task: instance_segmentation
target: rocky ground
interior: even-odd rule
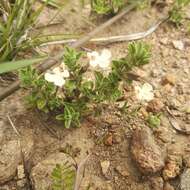
[[[40,190],[48,190],[51,183],[51,175],[52,169],[58,163],[62,164],[68,158],[65,153],[69,154],[75,162],[80,163],[89,155],[86,164],[80,190],[148,190],[152,189],[157,190],[190,190],[190,72],[190,39],[186,32],[186,28],[187,20],[183,25],[178,29],[167,23],[162,24],[156,32],[143,40],[152,46],[152,54],[151,63],[139,69],[133,71],[137,78],[130,87],[126,89],[126,97],[128,101],[129,107],[127,111],[123,113],[118,108],[121,102],[116,105],[109,105],[99,118],[87,118],[82,124],[81,128],[64,129],[40,113],[26,108],[23,98],[27,92],[21,90],[6,99],[0,103],[0,190],[27,190],[31,189]],[[161,13],[156,7],[142,11],[134,11],[124,17],[124,18],[102,33],[101,36],[107,35],[128,34],[146,30],[165,13],[163,9]],[[90,17],[92,21],[85,19],[89,13],[88,6],[81,10],[78,10],[72,7],[67,9],[70,13],[67,20],[65,16],[68,12],[62,13],[58,20],[64,24],[58,27],[52,26],[56,34],[57,31],[68,32],[76,32],[83,33],[89,31],[105,19],[98,20]],[[154,87],[155,99],[147,104],[140,105],[136,99],[134,93],[134,85],[143,83],[148,82]],[[93,49],[100,49],[104,47],[110,49],[115,57],[120,57],[125,56],[128,43],[124,42],[97,46],[90,44],[85,47]],[[150,112],[155,113],[161,113],[161,123],[159,127],[155,128],[150,128],[147,122],[147,117]],[[42,48],[43,51],[50,51],[55,54],[63,46],[50,46]],[[49,18],[46,14],[53,10],[47,9],[41,17],[40,25],[46,23]],[[0,90],[10,83],[9,78],[1,78]],[[78,11],[82,11],[82,16],[78,17]],[[44,31],[53,30],[45,27]]]

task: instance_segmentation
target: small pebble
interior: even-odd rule
[[[184,50],[184,43],[182,41],[178,40],[174,40],[173,42],[172,40],[172,43],[175,49],[182,50],[180,51]]]

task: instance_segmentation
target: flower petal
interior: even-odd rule
[[[59,67],[55,67],[52,71],[54,71],[52,72],[58,75],[60,75],[61,71]]]
[[[93,60],[99,57],[100,56],[98,52],[96,51],[91,51],[93,52],[89,52],[88,51],[87,56],[90,60],[94,59]]]
[[[60,65],[61,69],[65,70],[66,66],[64,62],[63,61]]]
[[[89,64],[93,67],[94,67],[98,66],[99,58],[100,56],[98,52],[94,51],[93,52],[89,52],[88,51],[87,56],[89,59]]]
[[[112,55],[111,51],[107,49],[103,49],[101,53],[101,57],[104,59],[111,59]]]
[[[98,66],[99,61],[98,60],[98,59],[94,60],[90,60],[89,65],[90,63],[90,66],[94,67]]]
[[[47,73],[45,73],[44,77],[46,81],[50,82],[54,82],[55,74]]]
[[[54,83],[56,86],[61,87],[65,84],[65,82],[64,78],[59,75],[58,77],[58,74],[55,78]]]
[[[64,78],[68,78],[70,75],[69,71],[65,69],[62,73],[62,75]]]
[[[104,68],[102,69],[107,68],[110,66],[110,60],[100,60],[99,64],[100,68]]]

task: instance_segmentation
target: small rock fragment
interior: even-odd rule
[[[180,51],[184,50],[184,43],[182,41],[178,40],[173,40],[172,42],[175,49],[182,50]]]
[[[149,114],[146,110],[145,108],[141,107],[139,111],[139,112],[143,117],[143,118],[147,119],[149,115]]]
[[[110,166],[110,161],[104,160],[106,161],[102,161],[100,164],[102,169],[102,172],[105,176],[108,171]]]
[[[19,144],[17,140],[12,140],[1,146],[0,153],[0,184],[4,183],[13,178],[16,173],[17,167],[18,165],[21,161],[21,152]]]
[[[172,155],[168,157],[166,164],[163,171],[163,178],[166,180],[172,179],[178,176],[180,173],[182,165],[182,158],[180,156],[176,156]]]
[[[185,171],[184,172],[181,176],[181,179],[180,184],[181,190],[190,190],[190,169],[188,169]]]
[[[162,85],[168,85],[166,84],[175,85],[176,81],[176,80],[175,76],[171,74],[169,74],[165,75],[165,76],[162,80]]]
[[[105,137],[104,144],[108,146],[112,146],[113,144],[113,135],[110,133]]]
[[[138,166],[140,171],[145,174],[154,173],[155,173],[161,170],[164,166],[164,156],[163,156],[160,148],[155,142],[153,135],[151,131],[147,126],[146,128],[138,129],[135,130],[132,137],[131,148],[131,152],[134,159]]]
[[[164,107],[164,105],[162,101],[160,99],[156,98],[154,99],[148,103],[147,108],[146,108],[148,112],[158,113],[161,112]]]
[[[118,166],[115,168],[118,173],[124,177],[128,177],[129,175],[128,171],[124,168],[120,166]]]

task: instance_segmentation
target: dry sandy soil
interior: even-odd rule
[[[81,128],[65,129],[60,125],[53,122],[47,117],[36,111],[28,110],[24,103],[24,96],[28,93],[20,90],[0,103],[0,190],[10,190],[17,189],[26,190],[34,188],[37,190],[44,190],[47,188],[38,186],[39,182],[47,184],[49,179],[46,168],[40,172],[36,169],[45,160],[51,159],[58,160],[61,153],[68,153],[79,163],[90,155],[86,163],[80,190],[149,190],[153,189],[158,190],[171,190],[173,189],[190,190],[190,154],[190,138],[188,134],[188,129],[190,132],[190,39],[186,32],[187,19],[180,28],[176,28],[167,22],[163,23],[158,30],[142,41],[151,45],[152,49],[152,57],[150,63],[142,68],[135,69],[133,72],[137,77],[132,85],[126,89],[126,97],[130,106],[127,112],[121,113],[118,109],[118,105],[109,105],[98,118],[87,118],[82,124]],[[90,14],[88,6],[81,8],[75,0],[71,5],[67,5],[54,22],[60,22],[63,24],[52,24],[51,27],[45,27],[43,32],[60,33],[68,33],[85,34],[109,18],[97,18]],[[131,12],[122,19],[101,33],[100,36],[106,36],[135,33],[147,30],[151,26],[160,18],[164,16],[166,8],[161,10],[157,7],[153,7],[146,10],[139,10]],[[134,95],[134,84],[142,84],[145,82],[150,83],[154,88],[155,98],[153,102],[147,105],[140,105]],[[114,58],[125,56],[127,53],[128,42],[99,45],[89,44],[85,46],[93,50],[107,47],[112,51]],[[157,128],[150,129],[146,121],[149,111],[154,112],[161,112],[161,125]],[[40,19],[39,26],[46,25],[56,11],[48,7],[44,12]],[[41,48],[42,51],[47,51],[55,54],[64,47],[61,45],[54,45]],[[0,91],[12,82],[9,77],[1,78]],[[7,115],[9,115],[20,135],[18,136],[8,120]],[[176,131],[175,127],[182,128]],[[23,164],[25,169],[25,174],[23,171]]]

